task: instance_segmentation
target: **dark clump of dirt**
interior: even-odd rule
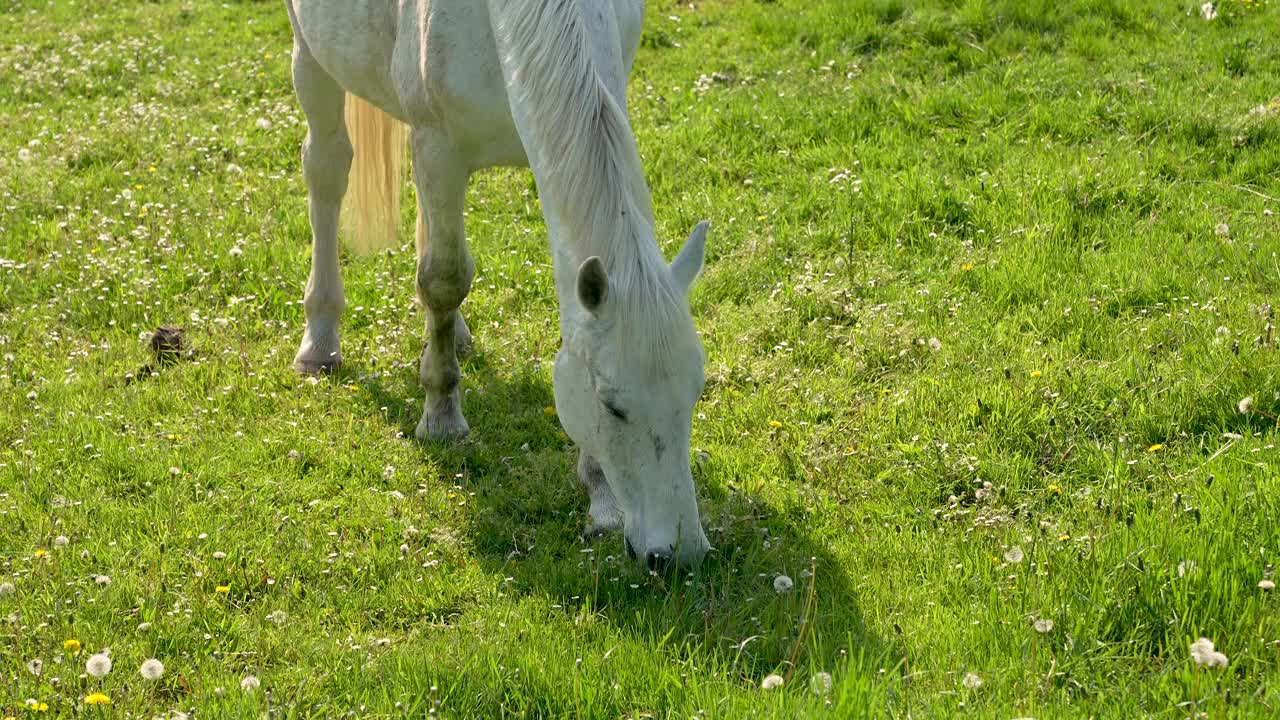
[[[154,357],[154,362],[143,366],[133,373],[126,375],[125,384],[151,377],[161,369],[168,367],[190,356],[190,349],[186,341],[185,332],[182,328],[169,326],[161,326],[154,332],[149,341],[150,349]]]

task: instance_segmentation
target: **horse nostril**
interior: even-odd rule
[[[671,556],[650,551],[646,556],[646,564],[649,570],[655,572],[663,572],[670,562]]]
[[[631,543],[629,539],[624,537],[624,544],[626,552],[629,558],[633,561],[637,559],[637,554]]]

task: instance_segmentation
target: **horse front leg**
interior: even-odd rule
[[[353,152],[343,118],[344,91],[318,64],[295,29],[296,38],[293,59],[293,78],[295,89],[307,121],[308,131],[303,147],[303,168],[308,191],[310,222],[312,233],[312,265],[303,300],[306,322],[303,338],[293,364],[298,371],[306,373],[332,372],[341,362],[338,327],[345,303],[339,260],[337,233],[339,211],[346,189]]]
[[[444,133],[430,128],[414,128],[412,135],[413,173],[419,202],[417,292],[427,313],[426,346],[421,357],[420,378],[426,393],[423,416],[415,432],[419,439],[453,439],[465,436],[470,431],[462,412],[458,386],[460,381],[459,352],[470,349],[470,336],[458,310],[469,292],[474,274],[474,264],[466,244],[463,219],[463,204],[470,171]]]

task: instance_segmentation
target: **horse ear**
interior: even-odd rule
[[[594,315],[598,313],[608,296],[608,279],[603,262],[598,256],[592,256],[582,263],[578,271],[576,289],[578,298],[584,308]]]
[[[684,245],[670,265],[670,271],[676,284],[687,293],[695,279],[702,269],[704,263],[706,235],[709,227],[709,220],[700,222],[694,227]]]

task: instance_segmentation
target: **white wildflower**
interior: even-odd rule
[[[1054,624],[1053,620],[1045,618],[1037,618],[1033,624],[1035,631],[1042,634],[1052,631]]]
[[[143,633],[147,632],[151,629],[152,625],[150,622],[142,622],[137,625],[136,632]]]
[[[780,594],[790,593],[794,586],[794,582],[788,575],[778,575],[773,582],[773,586],[776,592]]]
[[[107,575],[97,575],[94,579],[96,584],[105,586],[109,586],[113,580]]]
[[[106,652],[100,652],[89,657],[86,663],[86,670],[88,674],[96,678],[101,678],[106,676],[110,671],[112,667],[112,663],[110,658]]]
[[[6,597],[15,594],[16,588],[14,584],[6,581],[7,582],[0,583],[0,597]]]
[[[260,117],[256,122],[256,126],[260,129],[266,131],[271,129],[272,125],[271,121],[265,117]]]
[[[1227,223],[1218,223],[1215,227],[1215,234],[1220,237],[1230,237],[1230,229]]]
[[[982,685],[983,681],[979,675],[972,672],[967,672],[962,679],[962,683],[964,687],[971,690],[976,689]]]
[[[761,688],[764,690],[773,690],[782,687],[784,683],[782,676],[775,674],[771,674],[762,679]]]
[[[1271,580],[1265,579],[1258,582],[1257,586],[1261,589],[1265,591],[1272,591],[1275,587],[1275,583]]]
[[[158,660],[154,658],[150,658],[143,662],[140,669],[140,673],[143,678],[150,681],[158,680],[163,675],[164,669],[163,664]]]
[[[1214,20],[1217,16],[1216,4],[1212,2],[1205,2],[1200,7],[1200,13],[1203,19],[1209,21]]]
[[[216,560],[222,560],[227,557],[226,553],[222,551],[216,551],[212,554],[212,558]]]
[[[382,474],[383,478],[388,481],[394,478],[396,471],[395,467],[389,464],[383,467]]]
[[[255,675],[248,675],[243,678],[240,683],[241,689],[247,692],[252,692],[260,687],[260,681]]]
[[[30,151],[26,148],[22,148],[18,150],[17,156],[19,161],[24,162],[29,162],[32,156]]]
[[[26,662],[26,669],[34,676],[41,676],[43,669],[43,661],[39,657]]]
[[[59,548],[64,547],[69,543],[69,539],[65,535],[60,535],[55,537],[53,542],[54,546]]]

